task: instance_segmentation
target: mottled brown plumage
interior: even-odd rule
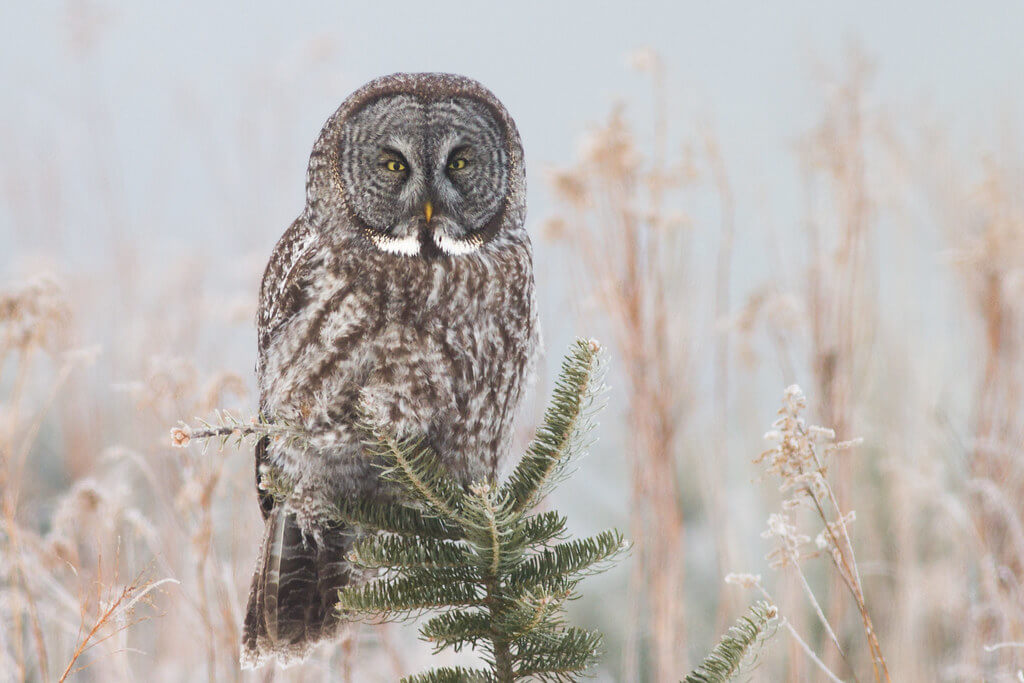
[[[499,100],[473,80],[447,74],[398,74],[375,80],[354,93],[326,123],[310,157],[306,208],[277,244],[264,276],[258,320],[259,346],[257,370],[262,412],[268,419],[302,423],[312,436],[307,448],[262,441],[257,448],[257,479],[261,464],[277,466],[296,487],[284,503],[261,498],[267,528],[253,580],[244,632],[242,663],[254,667],[272,656],[285,663],[303,657],[314,643],[334,635],[342,622],[333,609],[337,588],[365,579],[344,560],[355,533],[329,521],[329,505],[343,498],[386,496],[352,426],[364,410],[400,437],[424,437],[450,472],[466,483],[494,476],[507,449],[512,425],[538,346],[530,241],[524,228],[525,190],[522,151],[516,127]]]

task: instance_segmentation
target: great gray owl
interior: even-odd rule
[[[259,491],[266,531],[253,579],[244,626],[242,664],[251,667],[275,657],[284,664],[302,658],[314,644],[335,635],[343,621],[334,610],[338,588],[365,580],[346,560],[355,532],[330,520],[330,504],[347,497],[373,498],[388,495],[362,449],[357,423],[368,412],[399,437],[422,437],[434,448],[444,466],[464,483],[493,477],[509,445],[511,426],[539,344],[530,243],[525,227],[525,180],[522,148],[516,126],[503,105],[481,84],[458,75],[394,74],[370,82],[352,94],[326,122],[309,158],[305,209],[277,243],[263,277],[258,318],[258,380],[261,414],[270,422],[299,424],[312,435],[312,445],[263,439],[256,448],[257,486],[262,466],[277,467],[294,486],[283,503]]]

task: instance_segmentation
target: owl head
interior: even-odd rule
[[[404,257],[461,257],[523,234],[525,187],[521,142],[514,123],[499,99],[477,82],[458,75],[425,73],[421,74],[396,74],[373,80],[352,94],[326,123],[311,155],[307,184],[307,213],[314,217],[320,231],[339,231],[373,249]]]

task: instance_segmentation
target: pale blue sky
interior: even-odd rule
[[[350,90],[374,76],[398,70],[459,71],[482,80],[508,104],[524,135],[533,189],[540,189],[538,170],[569,159],[581,129],[604,115],[614,98],[637,98],[634,109],[643,111],[648,99],[642,80],[626,66],[624,55],[637,47],[652,46],[665,56],[678,113],[715,121],[738,186],[756,187],[787,170],[777,167],[787,144],[814,119],[819,95],[812,80],[814,62],[835,63],[848,43],[855,38],[879,66],[876,91],[883,101],[913,105],[926,102],[949,124],[967,131],[988,131],[1001,114],[1022,112],[1020,87],[1024,80],[1024,2],[950,2],[764,3],[534,1],[504,4],[477,2],[305,2],[282,11],[280,3],[99,2],[85,4],[87,15],[100,14],[96,50],[83,58],[68,48],[76,3],[8,3],[0,31],[2,106],[0,121],[9,136],[31,139],[62,129],[61,147],[77,144],[90,133],[74,128],[82,102],[99,102],[116,132],[108,151],[121,161],[130,196],[142,196],[131,183],[178,183],[167,200],[185,220],[190,212],[179,203],[194,193],[186,150],[195,144],[197,126],[218,137],[243,112],[269,104],[251,95],[273,81],[273,106],[287,109],[283,118],[260,129],[280,146],[280,178],[296,179],[281,191],[280,217],[297,212],[306,154],[323,120]],[[304,67],[313,42],[325,55],[312,76],[295,77]],[[533,218],[544,211],[544,193],[534,192]],[[161,157],[186,169],[156,163]]]

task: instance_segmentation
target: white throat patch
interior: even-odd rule
[[[434,242],[440,250],[446,254],[456,256],[469,254],[478,250],[483,244],[483,239],[478,236],[474,235],[464,239],[453,238],[440,231],[435,231],[432,233]]]
[[[419,254],[421,249],[421,245],[418,234],[414,234],[404,237],[395,237],[375,232],[371,230],[368,234],[372,243],[380,250],[388,253],[406,256],[414,256]]]

